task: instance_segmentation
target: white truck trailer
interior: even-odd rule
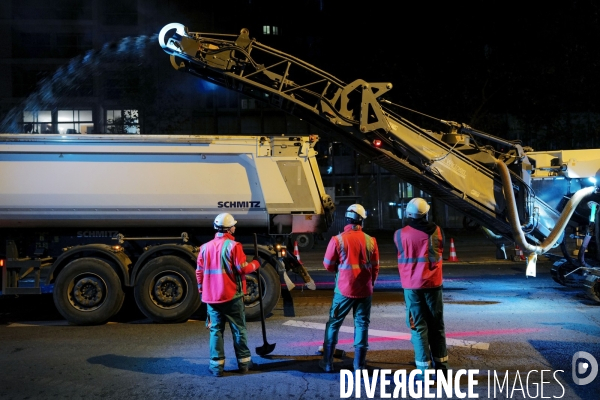
[[[214,235],[213,220],[220,212],[230,212],[238,221],[237,239],[246,245],[246,254],[253,255],[252,233],[258,233],[261,243],[258,251],[265,262],[259,274],[247,275],[248,291],[245,298],[247,318],[259,318],[257,277],[262,278],[264,312],[269,313],[279,301],[282,280],[291,286],[287,271],[294,271],[310,286],[312,281],[305,268],[285,247],[291,234],[323,232],[331,224],[334,208],[333,202],[325,192],[315,158],[317,137],[106,135],[56,135],[0,134],[0,237],[6,245],[2,260],[2,295],[53,293],[54,302],[60,313],[72,324],[97,324],[105,322],[121,309],[126,289],[131,287],[138,307],[147,317],[157,322],[173,322],[188,319],[201,305],[194,276],[198,247]]]

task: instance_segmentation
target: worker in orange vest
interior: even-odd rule
[[[406,214],[408,218],[408,224],[394,233],[394,240],[398,253],[398,268],[405,299],[406,309],[406,322],[411,331],[411,341],[414,347],[416,367],[424,374],[424,370],[432,368],[432,357],[434,369],[445,372],[448,368],[448,359],[443,312],[442,281],[442,259],[444,240],[443,232],[435,223],[428,221],[427,216],[430,206],[423,198],[413,198],[406,207]]]
[[[362,224],[367,215],[363,206],[359,204],[351,204],[345,214],[346,224],[342,233],[331,238],[324,257],[323,265],[328,271],[336,273],[336,284],[328,321],[325,330],[323,346],[323,356],[319,363],[320,368],[326,372],[333,372],[333,357],[338,338],[340,328],[347,314],[352,310],[354,317],[354,347],[355,351],[354,364],[354,370],[366,369],[366,356],[368,348],[368,331],[369,327],[373,288],[379,272],[379,252],[376,239],[362,231]]]
[[[246,289],[245,275],[257,271],[260,266],[260,261],[256,256],[251,262],[247,262],[241,243],[235,241],[234,236],[237,222],[231,214],[223,213],[216,216],[213,224],[216,231],[215,238],[201,246],[198,255],[196,272],[198,287],[202,301],[207,304],[207,326],[210,330],[210,355],[209,370],[213,375],[218,377],[223,376],[225,357],[223,338],[226,323],[229,322],[232,333],[238,368],[241,373],[246,373],[253,365],[250,352],[247,343],[244,296]]]

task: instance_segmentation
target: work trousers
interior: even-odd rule
[[[406,324],[411,330],[411,341],[413,345],[415,353],[415,361],[417,368],[423,371],[431,367],[431,357],[433,360],[435,369],[447,370],[448,366],[448,360],[443,313],[443,292],[441,287],[430,289],[404,289],[404,294],[406,306]]]
[[[332,303],[328,323],[327,321],[324,337],[324,346],[335,346],[338,342],[338,334],[343,321],[351,309],[353,311],[354,323],[354,349],[363,348],[368,349],[368,330],[370,322],[370,314],[371,310],[372,296],[361,298],[349,298],[338,293],[334,293],[334,297]]]
[[[239,369],[240,368],[251,365],[251,354],[247,344],[247,334],[243,296],[228,302],[211,304],[207,304],[207,311],[210,327],[210,365],[209,367],[212,372],[223,372],[225,361],[224,343],[223,338],[226,322],[229,322],[230,327],[233,338],[233,343]]]

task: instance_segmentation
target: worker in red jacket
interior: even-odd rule
[[[423,372],[432,367],[430,355],[433,359],[434,368],[445,372],[448,368],[448,359],[443,312],[442,281],[442,259],[444,239],[442,231],[435,223],[428,221],[427,214],[430,208],[429,204],[422,198],[414,198],[407,204],[406,213],[408,220],[408,224],[394,233],[394,241],[398,251],[398,268],[405,299],[406,309],[406,322],[411,331],[411,341],[414,347],[416,368]]]
[[[319,363],[320,368],[326,372],[333,372],[333,356],[338,339],[339,330],[347,314],[352,310],[354,317],[354,347],[355,351],[354,364],[354,370],[366,369],[366,356],[368,348],[368,336],[373,288],[379,272],[379,252],[376,240],[362,231],[362,223],[367,216],[364,207],[359,204],[354,204],[348,207],[345,216],[347,224],[344,228],[344,232],[331,238],[326,251],[323,264],[328,271],[336,273],[336,283],[334,295],[324,336],[323,351],[323,356]]]
[[[214,227],[217,231],[214,239],[202,245],[198,256],[196,273],[199,291],[203,302],[207,304],[208,319],[207,324],[210,330],[210,360],[209,371],[216,376],[222,376],[225,362],[223,336],[227,320],[232,333],[239,372],[245,373],[252,368],[251,354],[247,344],[247,336],[244,299],[245,289],[245,275],[257,271],[260,266],[260,261],[255,258],[252,262],[248,263],[241,244],[234,239],[235,226],[237,222],[230,213],[221,213],[214,219]]]

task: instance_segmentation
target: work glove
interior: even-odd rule
[[[256,256],[254,256],[253,259],[253,261],[258,261],[258,262],[260,265],[261,267],[263,263],[263,261],[260,257]]]

